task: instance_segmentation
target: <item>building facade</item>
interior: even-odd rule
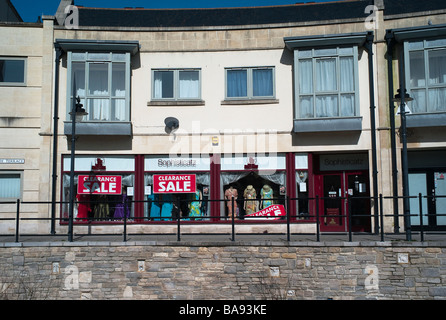
[[[27,82],[2,86],[2,111],[14,104],[17,119],[33,108],[35,126],[24,122],[18,131],[10,127],[10,119],[2,128],[11,138],[5,141],[15,146],[2,149],[5,161],[0,164],[5,200],[48,201],[45,205],[23,205],[31,215],[49,220],[29,223],[22,227],[34,232],[66,230],[72,207],[76,230],[85,230],[93,225],[107,233],[120,225],[123,217],[129,218],[130,227],[139,232],[169,232],[179,216],[193,232],[224,231],[233,216],[249,232],[260,226],[273,232],[285,220],[271,221],[251,219],[251,214],[283,209],[291,218],[294,232],[310,232],[318,226],[322,232],[377,231],[380,225],[378,219],[378,195],[401,197],[384,199],[385,231],[399,231],[420,225],[418,199],[410,198],[410,222],[394,215],[403,213],[403,160],[408,159],[409,195],[422,195],[423,214],[431,213],[423,222],[424,228],[441,229],[445,227],[445,196],[446,149],[445,32],[446,4],[434,1],[422,5],[415,1],[406,1],[404,5],[387,1],[358,1],[251,8],[167,10],[129,9],[98,9],[75,6],[73,2],[62,0],[55,16],[42,16],[43,22],[31,25],[36,36],[28,34],[21,43],[39,42],[26,47],[38,51],[41,70],[25,73],[29,77],[37,77],[39,90]],[[401,124],[394,97],[399,89],[406,90],[413,99],[407,105],[411,111],[407,116],[407,157],[402,155]],[[15,59],[24,55],[28,70],[36,54],[14,46],[2,47],[0,57]],[[0,31],[14,43],[15,31],[27,28],[22,25],[1,25]],[[81,103],[87,114],[74,126],[70,114]],[[32,102],[20,103],[13,97],[17,89],[22,100],[30,92]],[[194,179],[194,193],[185,191],[186,185],[182,179]],[[5,196],[14,181],[20,185],[15,195]],[[14,231],[13,222],[5,222],[0,232]],[[4,216],[14,215],[15,204],[9,204]],[[20,131],[24,131],[23,146],[15,142]],[[31,163],[34,167],[34,180],[28,177]],[[35,99],[40,107],[30,108]]]

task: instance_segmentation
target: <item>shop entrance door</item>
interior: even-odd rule
[[[420,228],[420,205],[418,196],[421,192],[422,197],[421,206],[422,204],[423,219],[422,223],[425,230],[446,230],[446,172],[438,170],[424,170],[426,171],[413,172],[409,173],[409,190],[411,197],[410,202],[411,224],[415,230]]]
[[[320,221],[320,230],[323,232],[343,232],[348,231],[349,224],[351,220],[352,231],[363,231],[367,232],[371,230],[370,205],[368,175],[366,171],[344,172],[336,173],[325,173],[319,176],[319,188],[317,188],[320,199],[319,207]]]

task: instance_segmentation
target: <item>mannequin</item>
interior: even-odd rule
[[[202,194],[200,190],[198,190],[192,195],[193,199],[193,200],[197,200],[199,201],[194,201],[189,203],[188,208],[189,206],[189,217],[200,217],[201,215]],[[193,220],[197,220],[199,219],[195,219]]]
[[[245,214],[248,215],[257,212],[257,199],[256,201],[257,196],[256,191],[252,185],[248,185],[244,192],[244,196],[245,200],[244,204]]]
[[[236,213],[237,211],[237,202],[236,202],[238,195],[238,191],[231,185],[225,192],[225,198],[227,201],[228,213],[228,217],[232,217],[233,214],[232,209],[232,198],[236,198],[234,200],[234,209]]]
[[[261,204],[261,208],[264,209],[268,207],[273,204],[273,200],[272,202],[273,196],[273,192],[272,188],[268,185],[264,185],[261,190],[261,197],[262,201]],[[264,200],[266,199],[271,199],[269,200]]]

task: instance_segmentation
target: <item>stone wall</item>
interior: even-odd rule
[[[146,299],[226,299],[231,300],[262,299],[266,300],[275,299],[317,300],[338,299],[446,299],[446,243],[369,242],[365,243],[322,242],[314,243],[291,242],[225,243],[201,244],[173,242],[133,242],[121,243],[99,242],[84,242],[80,243],[44,243],[0,244],[0,299],[90,299],[94,300],[123,299],[141,300]]]

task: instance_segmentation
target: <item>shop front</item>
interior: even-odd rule
[[[314,175],[315,195],[319,197],[320,230],[327,232],[344,232],[349,230],[349,225],[351,222],[351,230],[369,232],[371,229],[371,216],[369,172],[368,154],[322,154],[314,155]]]

